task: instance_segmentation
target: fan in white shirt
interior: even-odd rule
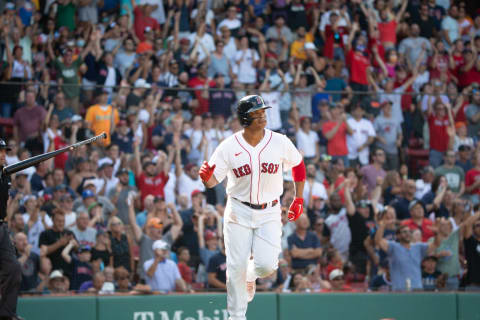
[[[314,164],[309,164],[306,168],[306,174],[307,178],[306,180],[303,194],[305,207],[308,207],[309,201],[313,198],[320,198],[324,203],[328,198],[327,192],[325,186],[321,183],[315,180],[316,174],[316,168]]]
[[[177,178],[178,184],[177,184],[179,196],[185,196],[188,200],[188,208],[190,208],[192,204],[191,201],[191,195],[194,190],[200,190],[201,192],[205,191],[205,187],[200,178],[198,173],[199,167],[195,164],[191,163],[186,165],[184,169],[182,169],[180,152],[180,148],[175,148],[176,153],[175,160],[175,173]]]
[[[354,117],[347,120],[348,125],[352,128],[353,134],[347,136],[347,145],[349,153],[348,157],[350,161],[354,160],[358,160],[362,165],[367,165],[369,161],[369,147],[374,141],[376,134],[372,123],[368,120],[363,118],[364,110],[360,104],[356,104],[352,112],[352,116]]]
[[[296,129],[296,141],[298,150],[303,154],[305,160],[310,160],[314,162],[318,160],[320,156],[319,147],[318,143],[319,139],[318,135],[315,131],[311,130],[311,119],[308,117],[302,117],[299,122],[300,128],[298,128],[298,123]]]
[[[235,30],[240,28],[242,25],[241,21],[237,18],[237,10],[235,6],[230,6],[227,11],[227,15],[226,19],[222,20],[219,24],[217,28],[217,35],[221,36],[220,31],[221,27],[226,26],[231,30]]]

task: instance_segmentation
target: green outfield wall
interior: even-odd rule
[[[480,294],[468,293],[392,293],[388,294],[372,293],[287,294],[258,293],[249,305],[247,316],[248,320],[375,320],[385,319],[408,320],[480,320]],[[27,320],[228,320],[225,294],[196,294],[182,295],[108,296],[34,297],[19,298],[18,313]]]

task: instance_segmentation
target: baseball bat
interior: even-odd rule
[[[26,159],[14,164],[4,167],[2,173],[5,175],[10,175],[17,172],[40,163],[65,152],[74,150],[81,146],[94,142],[100,139],[104,139],[108,136],[104,131],[103,133],[94,137],[90,138],[60,149],[50,152],[42,154]]]

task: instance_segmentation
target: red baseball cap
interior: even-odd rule
[[[192,191],[191,196],[192,198],[198,194],[200,194],[203,192],[200,190],[196,189]]]

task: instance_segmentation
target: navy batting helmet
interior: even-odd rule
[[[7,145],[4,140],[0,139],[0,149],[6,149],[7,151],[11,151],[11,148],[7,146]]]
[[[250,95],[244,97],[238,102],[237,113],[240,124],[244,127],[248,127],[252,123],[253,119],[250,115],[250,113],[258,110],[272,108],[267,106],[264,101],[262,97],[258,95]]]

